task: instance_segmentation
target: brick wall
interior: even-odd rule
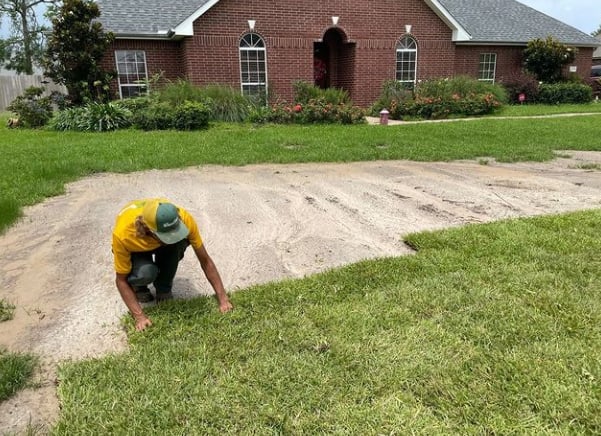
[[[135,40],[123,39],[117,39],[112,44],[107,51],[101,62],[101,67],[108,71],[116,71],[115,50],[143,50],[146,54],[147,70],[150,80],[154,74],[161,74],[161,81],[178,79],[187,77],[183,65],[181,43],[174,41]],[[115,81],[112,86],[112,90],[115,96],[119,96],[117,81]]]
[[[411,24],[413,37],[424,46],[423,56],[418,56],[418,76],[425,77],[452,72],[454,57],[450,31],[422,0],[399,1],[395,0],[363,1],[346,0],[278,2],[277,10],[269,1],[238,2],[231,0],[222,0],[196,22],[194,28],[195,36],[182,46],[187,60],[185,67],[188,75],[195,83],[225,82],[240,87],[238,47],[239,38],[248,30],[248,19],[256,20],[255,31],[263,37],[267,47],[268,81],[271,95],[287,100],[292,100],[292,83],[298,79],[313,83],[313,55],[314,43],[322,41],[325,34],[337,33],[341,42],[330,52],[330,84],[348,90],[354,103],[366,106],[376,100],[383,81],[395,78],[395,43],[405,32],[405,24]],[[332,16],[339,16],[338,25],[333,31]],[[441,48],[449,52],[427,52],[426,47],[436,50]]]
[[[501,81],[505,78],[513,76],[522,69],[522,56],[525,46],[519,47],[487,46],[457,46],[456,53],[455,70],[456,74],[463,74],[475,77],[478,76],[480,57],[481,54],[493,53],[497,55],[496,72],[496,81]]]
[[[511,75],[512,71],[521,69],[521,54],[524,47],[504,47],[456,46],[452,41],[452,32],[422,0],[362,0],[345,0],[277,2],[262,0],[239,1],[221,0],[194,23],[194,36],[185,38],[179,42],[117,40],[105,60],[114,69],[113,50],[126,48],[146,50],[148,69],[150,74],[162,71],[167,79],[186,77],[196,84],[223,83],[240,89],[239,43],[241,36],[248,32],[248,20],[256,20],[255,32],[262,36],[266,45],[268,87],[272,98],[290,101],[293,97],[292,82],[301,80],[313,83],[314,44],[322,43],[330,47],[329,71],[330,85],[345,88],[355,103],[366,107],[376,100],[383,82],[395,78],[396,43],[405,33],[405,25],[412,25],[411,34],[418,44],[417,65],[417,79],[448,77],[458,74],[477,76],[480,53],[497,53],[497,78]],[[588,54],[589,70],[591,53],[584,49],[579,56],[579,72],[584,68]],[[332,24],[331,16],[339,16],[338,26]]]

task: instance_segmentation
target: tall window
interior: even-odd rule
[[[397,45],[396,52],[396,80],[403,83],[413,86],[416,81],[417,51],[417,43],[411,36],[404,36]]]
[[[480,54],[479,66],[479,70],[478,77],[480,81],[484,81],[494,83],[495,79],[496,67],[496,61],[497,55],[494,53],[486,53],[484,54]]]
[[[241,38],[240,45],[240,56],[241,84],[243,94],[264,97],[266,96],[267,86],[266,55],[266,50],[264,41],[257,33],[248,33]]]
[[[133,97],[147,93],[147,73],[145,52],[136,50],[115,51],[115,56],[117,67],[119,91],[121,98]]]

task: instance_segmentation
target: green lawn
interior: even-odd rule
[[[55,430],[56,435],[103,434],[219,435],[224,434],[338,434],[342,435],[417,434],[525,434],[601,434],[601,210],[551,217],[516,220],[408,236],[407,241],[420,251],[414,256],[367,261],[300,280],[291,280],[245,289],[233,294],[234,312],[221,316],[212,297],[175,302],[150,311],[155,324],[148,332],[134,333],[129,324],[131,352],[61,367],[60,376],[61,419]]]
[[[236,310],[220,316],[211,297],[171,302],[150,311],[155,326],[143,333],[130,332],[130,353],[61,366],[59,390],[62,412],[54,434],[601,434],[601,261],[601,209],[559,216],[516,220],[408,236],[407,242],[419,251],[415,256],[367,261],[304,279],[279,282],[242,290],[232,296]],[[65,183],[95,172],[119,172],[209,164],[241,165],[265,162],[311,162],[404,159],[428,161],[492,158],[507,162],[551,159],[557,150],[601,150],[600,114],[557,119],[505,120],[491,118],[467,122],[394,126],[283,126],[217,125],[204,132],[163,132],[65,133],[6,129],[1,118],[0,143],[4,158],[0,163],[0,233],[13,223],[23,207],[64,191]],[[552,113],[552,108],[529,109],[529,115]],[[29,356],[17,365],[27,375]]]
[[[107,133],[88,133],[15,130],[6,129],[4,121],[0,118],[0,146],[4,157],[0,162],[0,233],[15,221],[23,206],[36,203],[47,197],[64,192],[65,183],[96,172],[126,172],[155,168],[169,168],[208,164],[239,165],[269,162],[277,163],[351,161],[402,159],[425,161],[443,161],[489,157],[504,161],[547,160],[553,158],[555,150],[575,149],[582,150],[601,150],[599,127],[601,120],[601,111],[599,115],[552,119],[534,119],[503,120],[492,118],[466,122],[416,124],[400,126],[271,126],[255,127],[250,125],[220,124],[202,132],[144,132],[129,130]]]

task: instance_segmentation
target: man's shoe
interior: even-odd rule
[[[167,292],[163,293],[157,292],[156,295],[156,299],[157,303],[173,299],[173,293],[171,292]]]
[[[154,297],[150,291],[147,287],[143,287],[135,290],[136,297],[138,302],[142,303],[146,303],[154,301]]]

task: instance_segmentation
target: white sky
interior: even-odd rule
[[[601,25],[601,0],[517,0],[522,3],[574,27],[588,34],[597,30]]]

